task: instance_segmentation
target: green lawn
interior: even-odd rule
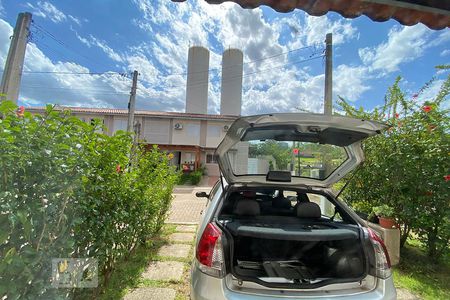
[[[175,231],[175,226],[171,225],[166,225],[163,229],[159,237],[147,242],[147,244],[138,247],[128,260],[119,262],[114,270],[107,286],[102,292],[100,296],[101,299],[122,299],[125,295],[130,290],[138,286],[142,280],[141,275],[150,262],[156,258],[158,250],[161,246],[167,243],[167,236]]]
[[[425,254],[421,249],[419,245],[416,241],[407,241],[409,242],[402,251],[400,264],[394,267],[394,281],[396,286],[408,289],[410,291],[421,298],[426,299],[450,299],[450,257],[448,256],[442,259],[441,263],[435,263],[429,258]]]

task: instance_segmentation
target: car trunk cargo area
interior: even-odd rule
[[[302,222],[298,219],[290,222],[273,222],[281,217],[263,218],[259,217],[251,219],[237,220],[236,219],[223,223],[228,239],[231,239],[230,248],[231,273],[238,279],[252,281],[270,287],[297,288],[313,288],[335,283],[360,281],[367,273],[366,261],[359,235],[359,228],[355,225],[315,222]],[[288,221],[294,218],[284,217]]]

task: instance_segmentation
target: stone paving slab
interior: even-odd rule
[[[176,232],[196,232],[197,226],[193,225],[180,225],[176,226]]]
[[[173,289],[167,288],[137,288],[130,293],[125,296],[123,300],[163,300],[161,299],[167,300],[171,300],[175,299],[176,293],[177,292]]]
[[[183,232],[179,233],[174,233],[169,236],[169,240],[173,242],[192,242],[195,234],[191,232]]]
[[[182,262],[168,261],[157,261],[155,262],[151,262],[147,269],[143,272],[142,276],[144,279],[169,281],[172,280],[176,281],[182,279],[184,265]]]
[[[172,244],[170,245],[165,245],[160,248],[158,252],[159,257],[160,256],[170,257],[183,258],[188,258],[191,246],[192,245],[180,244]]]

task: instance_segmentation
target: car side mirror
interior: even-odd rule
[[[205,192],[196,192],[196,197],[203,198],[208,198],[209,196],[210,195]]]

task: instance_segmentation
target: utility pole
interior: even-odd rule
[[[325,43],[326,43],[325,56],[325,80],[324,101],[324,114],[328,116],[332,116],[332,55],[332,33],[327,33]],[[325,151],[322,152],[323,158],[323,168],[324,176],[320,179],[325,179],[331,172],[331,162],[330,158]]]
[[[325,64],[325,81],[324,102],[324,114],[327,115],[332,115],[332,33],[327,33],[325,43],[326,43],[325,56],[326,63]]]
[[[1,100],[10,100],[17,104],[22,73],[27,41],[29,34],[29,29],[32,18],[32,13],[24,12],[26,13],[19,13],[12,37],[8,54],[5,65],[0,88]]]
[[[130,132],[134,132],[134,117],[135,109],[136,93],[137,87],[138,71],[135,70],[133,73],[133,77],[132,86],[130,94],[130,99],[128,105],[128,118],[127,131]]]

